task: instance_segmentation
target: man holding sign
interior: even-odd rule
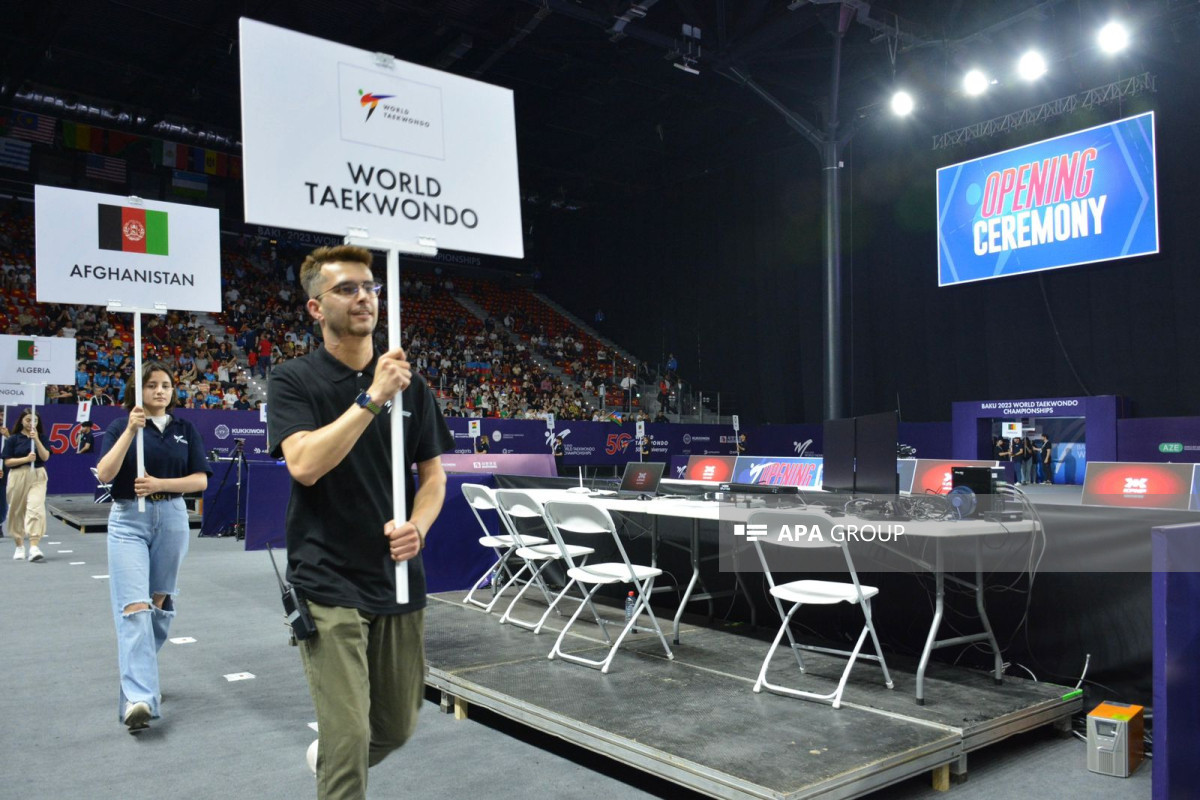
[[[446,481],[439,454],[454,451],[454,440],[423,377],[414,375],[401,347],[378,355],[371,344],[378,317],[380,284],[373,279],[369,249],[341,245],[315,249],[301,266],[300,281],[308,296],[306,309],[322,330],[324,347],[304,357],[284,362],[271,372],[268,394],[268,437],[276,457],[284,456],[293,482],[286,520],[289,580],[308,602],[318,635],[299,643],[317,717],[321,747],[309,749],[320,798],[365,797],[368,769],[412,736],[423,695],[425,578],[420,552],[443,503]],[[405,448],[403,464],[392,466],[390,445],[394,400],[401,399]],[[392,469],[404,470],[407,520],[392,519]],[[397,604],[394,562],[409,562],[409,603]],[[414,493],[410,465],[416,463],[421,489]]]

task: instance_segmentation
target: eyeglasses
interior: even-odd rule
[[[361,289],[371,295],[378,296],[383,288],[381,283],[373,281],[364,281],[360,283],[351,281],[338,284],[325,291],[314,296],[313,299],[318,299],[326,294],[333,293],[348,299],[356,297]]]

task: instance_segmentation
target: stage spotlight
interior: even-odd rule
[[[1044,75],[1048,69],[1044,57],[1036,51],[1031,50],[1022,55],[1018,63],[1018,73],[1020,77],[1028,81],[1036,80]]]
[[[970,96],[977,96],[985,92],[989,85],[988,79],[982,71],[977,69],[972,69],[965,74],[963,81],[963,88],[966,94]]]
[[[914,101],[912,96],[906,91],[900,90],[894,93],[891,99],[891,109],[894,114],[901,117],[906,116],[912,112],[914,108]]]
[[[1101,28],[1098,34],[1098,42],[1100,47],[1105,53],[1114,54],[1125,49],[1129,42],[1129,33],[1123,24],[1114,21],[1107,24]]]

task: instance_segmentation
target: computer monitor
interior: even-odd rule
[[[620,488],[621,493],[645,494],[656,495],[661,479],[665,464],[660,462],[628,462],[625,467]]]
[[[854,486],[856,494],[898,495],[897,447],[898,437],[898,418],[895,411],[856,417],[855,480]]]
[[[825,420],[823,427],[823,465],[822,488],[827,491],[853,493],[855,486],[855,418]]]

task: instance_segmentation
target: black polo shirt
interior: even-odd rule
[[[6,437],[0,450],[0,459],[18,458],[28,456],[33,449],[32,439],[22,433],[17,433]],[[46,462],[37,456],[33,464],[35,468],[43,468]],[[5,469],[13,469],[28,468],[28,464],[15,467],[5,467]]]
[[[424,566],[420,554],[409,562],[409,604],[401,606],[395,602],[395,569],[383,531],[386,521],[392,518],[391,443],[392,407],[388,407],[370,423],[343,461],[308,488],[293,479],[286,519],[288,562],[287,578],[306,596],[320,604],[355,608],[373,614],[398,614],[426,607]],[[352,406],[359,393],[371,386],[378,355],[361,373],[341,363],[323,347],[304,357],[285,361],[271,372],[268,393],[268,439],[275,457],[282,457],[281,443],[296,432],[316,430],[336,420]],[[406,499],[406,516],[411,515],[415,488],[410,466],[454,450],[454,441],[426,381],[416,373],[403,393]]]
[[[162,432],[149,418],[144,430],[145,473],[156,478],[180,478],[199,472],[211,475],[211,469],[204,451],[202,437],[189,421],[172,416]],[[130,444],[120,468],[112,483],[111,494],[115,500],[135,500],[134,481],[137,475],[136,440]],[[128,421],[128,416],[115,419],[107,428],[102,444],[100,457],[107,453],[125,431]]]

